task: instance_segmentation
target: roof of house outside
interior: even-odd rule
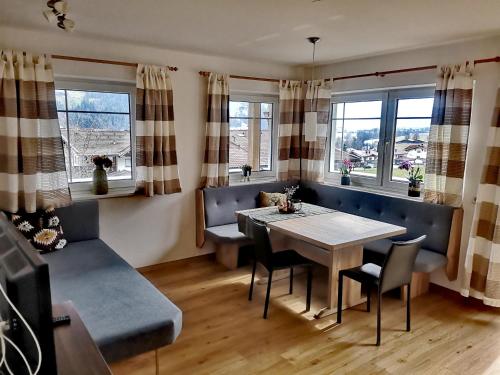
[[[130,152],[130,131],[103,130],[70,128],[69,131],[70,143],[72,151],[81,156],[101,155],[114,156],[123,156]],[[67,133],[63,131],[62,134],[63,142],[67,142]]]

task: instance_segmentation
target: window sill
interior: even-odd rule
[[[378,187],[377,188],[373,187],[360,186],[348,185],[341,185],[337,183],[330,181],[325,181],[324,184],[341,188],[349,190],[353,190],[358,191],[367,192],[380,195],[393,197],[405,199],[414,201],[419,202],[423,202],[423,197],[411,197],[403,193]]]
[[[229,185],[232,186],[236,186],[247,185],[264,183],[271,182],[276,182],[277,178],[274,176],[268,176],[264,177],[250,177],[250,181],[241,181],[241,179],[231,179],[231,176],[230,179]]]
[[[96,195],[89,191],[71,191],[72,200],[75,201],[93,200],[98,199],[104,199],[121,197],[125,197],[134,195],[135,191],[133,188],[114,188],[109,190],[108,194],[102,195]]]

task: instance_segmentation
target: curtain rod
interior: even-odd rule
[[[384,77],[385,75],[392,74],[409,72],[429,70],[435,69],[439,66],[435,65],[430,65],[426,66],[383,71],[370,73],[359,74],[355,75],[332,77],[328,79],[332,80],[332,81],[367,77],[373,76],[380,77]],[[260,81],[280,83],[280,79],[265,78],[248,76],[234,75],[230,75],[230,78],[236,79],[251,80]],[[474,60],[474,64],[488,63],[493,62],[500,62],[500,56],[496,56],[496,57]],[[199,74],[204,77],[208,76],[211,72],[204,71],[200,71]]]
[[[123,62],[122,61],[106,60],[90,58],[79,57],[62,55],[52,55],[50,56],[54,59],[65,60],[76,61],[96,63],[104,64],[117,65],[131,67],[137,67],[138,65],[137,63]],[[178,68],[174,66],[167,66],[167,68],[171,71],[178,71]]]

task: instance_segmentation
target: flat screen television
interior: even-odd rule
[[[4,214],[0,212],[0,282],[8,297],[24,318],[33,331],[40,345],[42,356],[41,368],[38,374],[45,375],[57,374],[53,329],[52,306],[48,265],[25,238],[7,218]],[[17,345],[24,354],[34,372],[38,363],[38,351],[32,336],[22,321],[0,292],[0,310],[1,320],[8,322],[9,328],[4,334]],[[11,345],[5,347],[7,360],[12,373],[21,375],[29,373],[24,362]],[[3,365],[0,372],[7,373]]]

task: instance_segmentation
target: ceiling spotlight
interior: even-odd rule
[[[43,12],[44,16],[49,23],[55,23],[57,20],[57,26],[62,29],[69,32],[73,31],[75,27],[75,23],[73,20],[66,18],[69,11],[69,6],[66,0],[48,0],[47,5],[48,9]]]

